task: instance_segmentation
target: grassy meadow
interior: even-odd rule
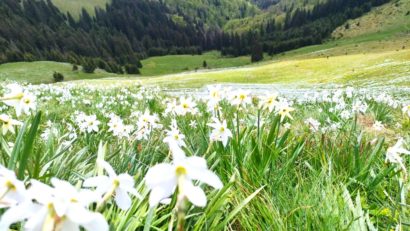
[[[66,63],[61,63],[49,61],[38,61],[36,62],[21,62],[1,64],[0,67],[0,80],[11,80],[23,82],[27,82],[35,84],[44,83],[53,83],[53,73],[56,72],[62,73],[64,76],[66,81],[89,79],[103,78],[105,77],[116,76],[116,74],[108,73],[104,71],[98,69],[92,74],[85,73],[80,70],[76,71],[72,71],[73,65]]]
[[[213,69],[222,68],[243,66],[251,63],[250,56],[236,57],[224,57],[220,55],[220,52],[214,51],[210,52],[206,52],[201,55],[171,55],[155,57],[151,57],[147,59],[142,60],[143,68],[141,68],[141,76],[155,76],[183,72],[193,72],[204,69]],[[203,65],[204,60],[207,64],[207,68],[204,68]]]
[[[410,140],[407,130],[410,126],[409,107],[398,98],[381,91],[376,92],[365,89],[344,88],[333,91],[317,91],[300,98],[291,99],[273,94],[257,95],[245,91],[217,88],[210,88],[207,96],[200,98],[193,96],[170,97],[159,88],[145,88],[138,85],[106,89],[67,84],[28,86],[7,85],[2,88],[2,112],[15,120],[11,124],[14,130],[6,129],[1,138],[0,164],[13,171],[0,167],[0,180],[10,183],[1,185],[0,201],[5,208],[1,209],[0,227],[9,227],[15,230],[26,230],[34,220],[43,226],[70,227],[99,227],[98,230],[350,230],[406,230],[410,217],[409,196],[407,144]],[[8,117],[1,115],[1,128],[10,128],[5,122]],[[80,208],[84,219],[71,214]],[[19,96],[24,104],[10,104],[9,99],[20,100]],[[79,200],[86,192],[90,202]],[[17,107],[12,105],[21,105],[22,112]],[[56,210],[64,206],[65,210]]]
[[[106,4],[110,2],[110,0],[85,0],[87,1],[81,0],[52,0],[52,3],[57,7],[63,12],[70,12],[74,19],[79,19],[81,12],[83,8],[92,16],[96,15],[95,14],[95,8],[98,7],[104,9],[106,5]]]

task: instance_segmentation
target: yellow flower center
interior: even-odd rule
[[[10,190],[15,191],[16,190],[16,186],[9,180],[8,179],[5,183],[6,188],[8,188]]]
[[[119,179],[114,179],[113,182],[114,187],[117,188],[120,184],[120,183]]]
[[[185,167],[181,166],[177,166],[175,170],[177,176],[179,176],[186,175],[187,173],[187,171]]]

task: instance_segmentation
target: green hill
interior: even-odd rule
[[[389,34],[393,35],[398,33],[400,34],[405,33],[410,34],[410,0],[397,0],[374,9],[370,12],[359,18],[347,21],[346,23],[338,28],[332,33],[332,37],[336,39],[343,38],[350,38],[364,35],[375,34]]]

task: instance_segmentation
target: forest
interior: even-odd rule
[[[140,60],[153,56],[159,56],[171,54],[200,54],[204,51],[219,50],[225,55],[229,56],[252,55],[252,61],[259,61],[263,56],[264,51],[271,55],[304,46],[323,42],[335,28],[343,24],[346,20],[358,17],[369,11],[373,7],[387,2],[390,0],[331,0],[318,4],[312,9],[289,8],[283,24],[271,19],[259,27],[242,34],[225,32],[217,26],[209,27],[206,23],[183,14],[180,10],[177,17],[163,1],[150,1],[114,0],[103,9],[96,8],[95,17],[90,16],[86,9],[82,11],[79,20],[75,20],[70,13],[63,13],[49,0],[32,1],[28,0],[1,0],[0,5],[0,14],[5,16],[0,18],[0,63],[26,61],[48,60],[66,62],[87,67],[86,69],[92,71],[96,68],[104,69],[108,72],[138,74],[138,70],[141,66]],[[270,1],[266,6],[260,1],[256,2],[261,8],[275,3]]]

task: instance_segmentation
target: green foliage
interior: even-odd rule
[[[64,75],[58,72],[54,72],[53,75],[54,82],[60,82],[64,81]]]
[[[394,166],[385,163],[386,148],[392,145],[391,137],[382,133],[374,134],[353,118],[345,121],[338,130],[323,132],[312,132],[304,122],[307,117],[314,117],[325,123],[326,118],[341,119],[329,110],[336,105],[331,102],[308,102],[295,104],[294,120],[281,121],[280,115],[259,109],[257,100],[250,106],[239,109],[225,100],[221,104],[220,114],[227,120],[233,135],[226,148],[218,142],[209,142],[210,129],[207,125],[211,118],[206,105],[198,101],[199,114],[175,117],[182,133],[186,135],[185,141],[187,145],[184,149],[188,155],[204,156],[212,170],[216,172],[225,184],[219,192],[206,188],[208,203],[205,208],[198,208],[188,205],[185,227],[190,230],[222,230],[232,228],[243,230],[289,230],[307,226],[313,230],[354,230],[365,227],[374,227],[384,230],[408,219],[408,206],[404,206],[397,201],[400,170],[396,171]],[[131,208],[127,211],[121,211],[112,204],[107,205],[103,213],[108,220],[113,230],[166,230],[172,219],[174,201],[169,205],[163,205],[150,210],[148,203],[148,193],[142,180],[149,167],[161,162],[169,162],[169,149],[162,141],[166,135],[162,129],[155,130],[147,140],[131,140],[114,137],[108,130],[108,119],[98,105],[103,104],[105,110],[121,116],[126,124],[135,124],[138,119],[130,116],[133,112],[149,110],[160,115],[161,124],[168,128],[173,117],[164,114],[164,102],[170,99],[159,92],[128,86],[104,90],[83,88],[70,88],[73,99],[61,101],[57,92],[48,88],[41,90],[39,102],[43,96],[51,99],[44,104],[40,104],[39,109],[48,113],[28,115],[25,123],[15,135],[11,134],[1,137],[2,150],[0,161],[12,169],[16,169],[20,179],[33,178],[48,183],[53,176],[76,184],[96,173],[96,158],[103,158],[110,162],[118,173],[126,172],[133,175],[137,183],[136,188],[143,196],[142,200],[134,198]],[[95,114],[102,123],[98,133],[81,133],[70,111],[81,110],[87,114]],[[391,121],[385,125],[401,122],[401,111],[381,102],[368,99],[369,111],[362,116],[372,116],[377,110],[381,119],[391,115]],[[343,97],[350,106],[356,98]],[[193,119],[198,123],[196,127],[188,125]],[[8,141],[14,141],[14,148],[9,148]],[[90,100],[92,104],[84,105],[82,100]],[[77,138],[69,138],[73,131],[77,134]],[[285,122],[293,125],[288,129],[284,127]],[[46,130],[50,132],[47,136],[41,136]],[[136,99],[142,93],[144,97]],[[68,122],[74,129],[68,128]],[[47,126],[46,121],[53,121]],[[381,110],[376,108],[390,108]]]
[[[125,68],[125,72],[128,74],[140,74],[140,72],[138,66],[135,64],[128,64],[123,68]]]
[[[97,67],[97,66],[94,62],[94,61],[90,59],[87,59],[83,62],[82,67],[83,72],[93,74],[91,73],[95,73],[94,72]]]

